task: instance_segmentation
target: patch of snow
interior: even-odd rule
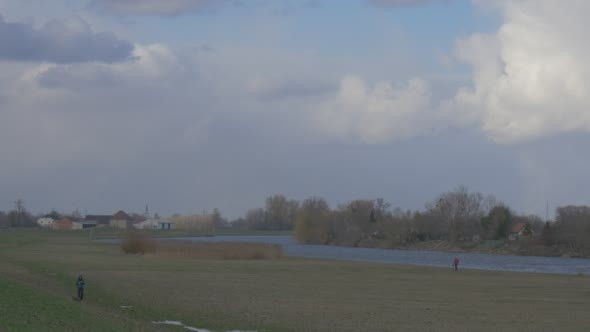
[[[164,320],[165,321],[156,322],[158,321],[154,321],[151,323],[158,324],[174,325],[179,326],[183,326],[185,325],[181,323],[183,322],[178,321]]]
[[[206,329],[202,329],[185,325],[182,322],[178,321],[165,320],[163,321],[152,321],[153,324],[162,324],[180,326],[189,331],[198,332],[211,332],[210,330]],[[258,332],[256,331],[251,331],[231,330],[226,331],[229,332]]]
[[[184,328],[187,330],[197,332],[212,332],[209,330],[205,329],[201,329],[193,327],[187,326],[185,324]]]

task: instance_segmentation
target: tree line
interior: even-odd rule
[[[263,207],[251,209],[242,217],[232,221],[225,220],[217,208],[210,214],[186,216],[175,215],[170,218],[181,229],[203,229],[228,228],[254,230],[292,231],[295,239],[300,243],[395,248],[430,241],[443,241],[461,246],[485,242],[502,244],[508,239],[513,226],[519,224],[524,225],[521,234],[525,236],[517,243],[522,248],[528,246],[544,247],[539,254],[556,254],[567,252],[582,256],[590,256],[590,205],[572,205],[557,207],[553,221],[543,220],[540,216],[516,214],[514,210],[491,195],[468,191],[464,186],[441,194],[425,205],[424,209],[415,211],[394,208],[383,199],[356,199],[332,208],[323,197],[310,197],[300,202],[280,194],[268,196]],[[0,211],[0,228],[37,226],[35,216],[28,212],[23,201],[15,200],[13,209],[7,212]]]
[[[539,254],[557,254],[565,252],[583,256],[590,256],[590,206],[563,206],[556,209],[554,221],[544,220],[536,215],[516,214],[514,210],[491,195],[468,191],[464,186],[454,190],[443,193],[430,202],[426,203],[423,210],[415,211],[392,208],[391,204],[382,199],[358,199],[331,208],[326,200],[320,197],[310,197],[300,202],[289,199],[283,195],[272,195],[266,199],[264,207],[253,209],[247,212],[245,216],[232,222],[233,227],[255,230],[293,230],[293,236],[299,243],[371,247],[397,248],[429,241],[443,241],[461,247],[472,246],[478,243],[490,243],[503,246],[511,235],[512,228],[518,224],[523,226],[520,232],[517,249],[523,251],[528,248],[537,248]]]
[[[34,216],[26,210],[23,199],[19,199],[14,202],[14,208],[8,212],[0,211],[0,228],[25,227],[32,227],[36,226],[36,224]]]

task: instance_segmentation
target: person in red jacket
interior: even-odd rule
[[[459,260],[459,258],[458,257],[454,257],[453,261],[453,265],[456,272],[458,270]]]

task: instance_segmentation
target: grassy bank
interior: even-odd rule
[[[590,326],[590,281],[589,277],[476,271],[453,271],[449,269],[296,259],[251,260],[203,259],[189,255],[123,255],[118,246],[89,242],[88,236],[59,233],[18,232],[0,232],[0,271],[2,323],[8,322],[11,331],[55,331],[74,330],[97,331],[150,331],[176,329],[149,323],[161,320],[179,320],[188,325],[220,331],[232,329],[267,331],[494,331],[581,331]],[[79,271],[84,272],[87,284],[85,302],[72,301],[75,277]]]
[[[177,237],[188,237],[211,236],[251,236],[274,235],[291,235],[291,231],[275,231],[253,230],[229,229],[194,230],[189,230],[177,229],[175,230],[142,230],[142,232],[152,237],[158,238]],[[80,231],[73,233],[84,233],[95,238],[119,238],[124,237],[127,231],[123,229],[109,228],[96,228],[96,229]]]

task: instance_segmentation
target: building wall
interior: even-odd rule
[[[56,221],[52,218],[39,218],[36,223],[42,227],[49,227]]]
[[[174,224],[170,222],[164,221],[158,223],[158,229],[169,230],[173,230],[174,228]]]
[[[127,229],[129,224],[129,221],[127,220],[111,220],[111,227],[113,227],[123,229]]]
[[[71,230],[73,225],[72,221],[68,219],[62,219],[52,224],[52,228],[54,229],[61,230]]]
[[[91,228],[95,228],[96,227],[96,223],[82,222],[73,222],[72,225],[72,229],[75,230]]]

